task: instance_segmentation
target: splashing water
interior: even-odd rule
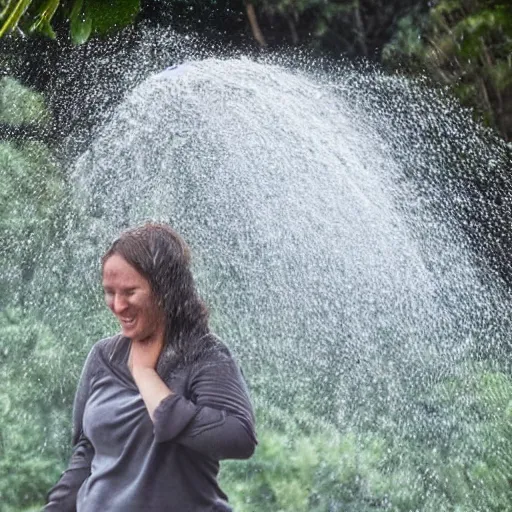
[[[437,221],[402,182],[401,164],[388,156],[374,126],[341,94],[305,75],[241,59],[230,61],[206,60],[154,75],[132,92],[89,150],[79,160],[74,174],[77,203],[91,220],[87,229],[95,243],[103,246],[124,227],[152,219],[168,221],[187,237],[195,250],[202,291],[213,305],[218,329],[234,343],[235,351],[264,373],[269,365],[279,383],[272,393],[285,395],[302,393],[327,375],[325,386],[333,392],[326,409],[343,415],[352,399],[350,387],[384,388],[373,398],[387,403],[400,402],[400,381],[414,383],[428,367],[437,373],[464,357],[479,329],[478,318],[496,306],[488,289],[472,266],[462,235],[454,241],[451,226]],[[282,386],[294,374],[294,386]]]
[[[483,161],[490,150],[462,114],[438,112],[441,105],[450,110],[450,102],[403,79],[343,69],[333,74],[293,70],[273,62],[256,62],[244,58],[227,60],[204,59],[150,76],[128,94],[87,150],[78,159],[72,173],[73,214],[63,247],[71,258],[68,268],[81,269],[73,278],[74,293],[99,307],[97,258],[121,229],[152,219],[168,222],[191,243],[199,289],[212,309],[214,330],[227,341],[241,362],[259,408],[278,406],[292,415],[303,411],[332,423],[340,432],[361,429],[378,430],[391,438],[422,437],[450,444],[455,418],[448,406],[433,413],[427,402],[440,383],[463,375],[464,364],[485,345],[506,347],[507,298],[504,289],[483,270],[465,235],[443,208],[446,192],[439,186],[441,174],[451,174],[442,153],[452,150],[429,132],[428,126],[439,124],[465,142],[459,143]],[[468,201],[460,191],[455,191],[457,201]],[[63,255],[56,249],[54,266]]]

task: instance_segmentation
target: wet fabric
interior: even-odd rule
[[[220,342],[215,343],[191,364],[158,365],[158,373],[173,393],[162,401],[154,412],[154,423],[150,418],[138,389],[127,366],[130,343],[128,339],[119,335],[99,342],[93,347],[87,359],[77,390],[74,407],[74,446],[70,464],[55,487],[50,491],[45,511],[110,512],[141,512],[195,512],[230,511],[226,496],[216,483],[220,460],[230,458],[247,458],[251,456],[256,444],[253,412],[243,376],[226,347]]]

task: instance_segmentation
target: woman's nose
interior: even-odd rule
[[[126,300],[122,295],[116,294],[113,300],[112,305],[112,310],[115,314],[119,314],[123,312],[126,308],[127,304]]]

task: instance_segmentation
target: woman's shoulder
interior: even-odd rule
[[[89,353],[88,359],[99,358],[106,360],[112,360],[120,351],[122,345],[123,335],[119,333],[113,336],[101,339],[94,343]]]
[[[212,333],[208,333],[200,342],[200,348],[195,361],[195,366],[214,362],[214,363],[234,361],[234,358],[228,346],[216,335]]]

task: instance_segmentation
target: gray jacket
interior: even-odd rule
[[[130,343],[127,338],[118,335],[96,343],[89,353],[76,393],[73,415],[73,452],[67,469],[49,493],[44,512],[141,512],[197,512],[230,511],[226,496],[218,486],[219,461],[223,459],[243,459],[252,456],[256,443],[253,411],[242,374],[226,347],[210,334],[204,341],[205,350],[191,362],[185,363],[163,353],[156,368],[161,378],[175,394],[165,398],[155,410],[153,423],[150,418],[127,365]]]

